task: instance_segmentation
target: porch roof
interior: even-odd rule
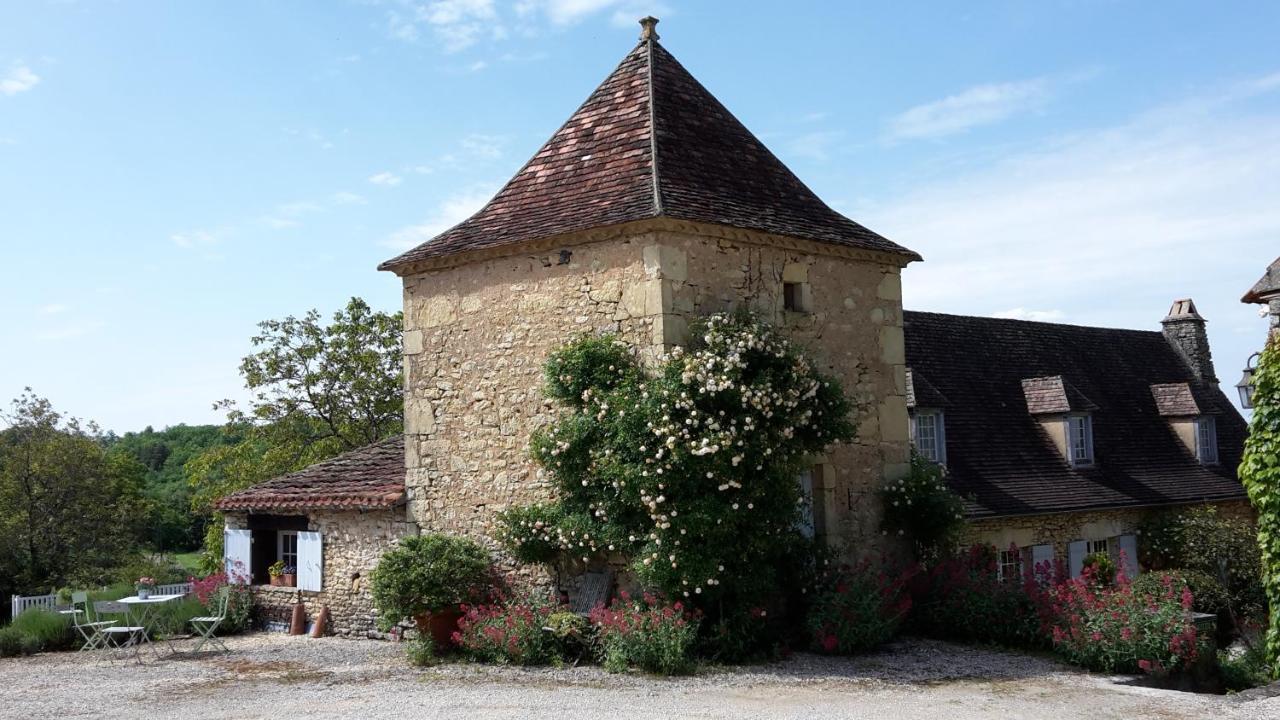
[[[224,497],[213,505],[218,510],[384,509],[394,507],[406,502],[404,440],[401,434],[309,466],[299,471],[280,476]]]

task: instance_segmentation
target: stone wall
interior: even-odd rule
[[[323,553],[322,590],[318,592],[260,585],[254,587],[255,611],[259,621],[290,622],[293,604],[300,599],[304,603],[309,621],[314,621],[323,606],[329,606],[331,621],[329,632],[335,635],[358,637],[376,636],[376,617],[370,592],[370,574],[383,553],[395,546],[399,538],[416,533],[416,526],[407,521],[403,507],[387,510],[365,511],[316,511],[308,514],[308,530],[321,533]],[[242,513],[228,513],[227,519],[228,528],[248,528],[248,517]]]
[[[1079,540],[1094,540],[1135,533],[1144,518],[1153,511],[1174,510],[1178,508],[1144,508],[1033,515],[970,521],[966,524],[961,541],[961,545],[986,544],[1005,550],[1012,544],[1021,548],[1044,544],[1053,544],[1056,558],[1067,561],[1068,543]],[[1253,520],[1254,516],[1251,506],[1244,500],[1212,503],[1223,517]],[[1143,553],[1141,536],[1137,539],[1140,556]]]
[[[839,507],[826,509],[828,533],[863,551],[878,543],[878,506],[872,492],[884,476],[905,473],[908,450],[900,280],[897,260],[796,241],[783,248],[772,238],[663,221],[603,240],[562,238],[564,244],[423,271],[404,277],[408,513],[424,530],[456,533],[484,539],[495,511],[551,497],[551,487],[528,457],[529,434],[552,420],[557,411],[541,394],[542,364],[551,351],[583,332],[612,331],[640,349],[641,359],[649,362],[685,339],[690,320],[714,312],[748,306],[785,329],[843,382],[861,409],[858,441],[823,458],[824,495]],[[795,313],[782,310],[783,278],[808,284],[812,313]]]

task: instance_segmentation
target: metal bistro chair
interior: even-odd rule
[[[206,643],[211,643],[219,647],[225,652],[230,651],[222,639],[214,634],[216,630],[226,618],[229,599],[230,587],[225,585],[219,589],[215,603],[215,614],[191,618],[190,623],[200,638],[191,653],[199,652]]]
[[[115,621],[96,619],[88,599],[88,593],[82,591],[72,593],[72,618],[73,626],[84,641],[79,651],[92,650],[104,646],[106,638],[101,631],[106,628],[115,625]]]
[[[146,628],[142,626],[120,625],[113,624],[98,631],[104,636],[103,646],[113,648],[117,657],[128,654],[131,650],[135,660],[141,665],[140,646],[145,638]],[[128,604],[111,601],[99,601],[93,603],[94,615],[112,614],[126,616],[130,611]]]

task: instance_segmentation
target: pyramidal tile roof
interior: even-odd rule
[[[829,208],[716,99],[657,40],[652,18],[645,18],[641,41],[583,104],[506,185],[475,215],[423,244],[379,265],[379,269],[397,271],[418,261],[520,243],[583,230],[660,217],[722,225],[898,255],[908,262],[921,257]]]
[[[311,465],[301,470],[274,478],[226,496],[215,502],[214,507],[220,510],[241,510],[374,509],[395,507],[405,501],[404,436],[397,435]]]

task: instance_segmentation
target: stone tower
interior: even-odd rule
[[[820,200],[659,44],[654,19],[645,18],[640,41],[586,101],[489,203],[469,219],[379,267],[402,277],[404,290],[407,481],[410,517],[424,529],[482,536],[495,510],[546,498],[551,488],[528,458],[527,438],[557,412],[541,395],[541,367],[549,352],[583,332],[615,332],[650,359],[683,342],[690,319],[723,310],[748,307],[782,328],[841,380],[859,409],[857,440],[814,460],[815,512],[829,539],[865,553],[879,544],[877,488],[883,478],[904,474],[909,458],[900,269],[920,256],[837,213]]]

